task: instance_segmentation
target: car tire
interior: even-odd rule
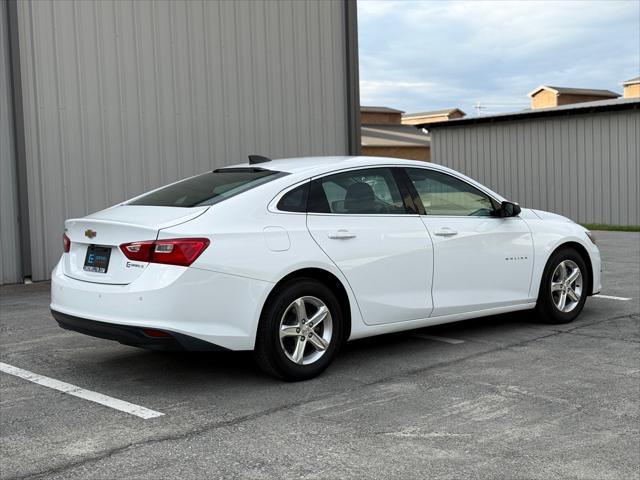
[[[298,381],[310,379],[322,373],[329,365],[337,353],[342,342],[344,327],[343,315],[337,298],[327,286],[314,279],[302,278],[286,283],[271,295],[263,309],[258,328],[254,355],[258,365],[264,372],[281,379],[289,381]]]
[[[581,312],[589,294],[588,289],[590,273],[584,260],[578,252],[571,248],[562,248],[553,253],[546,265],[542,277],[535,312],[536,318],[544,323],[553,324],[569,323],[575,319]],[[571,279],[571,275],[576,275],[575,269],[579,271],[575,279]]]

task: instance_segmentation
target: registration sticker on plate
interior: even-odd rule
[[[111,247],[107,247],[95,245],[90,245],[87,250],[83,270],[98,273],[105,273],[107,272],[111,251]]]

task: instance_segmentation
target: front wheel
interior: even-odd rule
[[[576,250],[568,248],[563,248],[554,253],[548,262],[543,274],[536,306],[537,316],[546,323],[557,324],[572,322],[583,309],[588,293],[587,289],[589,272],[583,259]]]
[[[326,369],[336,354],[341,342],[343,327],[343,318],[339,303],[331,290],[323,284],[313,279],[298,279],[281,287],[270,299],[264,309],[258,329],[256,342],[255,357],[260,368],[269,374],[285,380],[295,381],[313,378]]]

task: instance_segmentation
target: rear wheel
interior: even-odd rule
[[[589,272],[583,259],[578,252],[570,248],[563,248],[554,253],[547,263],[542,277],[536,310],[537,316],[546,323],[557,324],[571,322],[579,315],[583,308],[588,294],[587,289]]]
[[[265,372],[282,379],[292,381],[303,380],[315,377],[327,368],[335,356],[340,345],[343,331],[343,318],[339,303],[331,290],[325,285],[313,279],[298,279],[282,286],[269,300],[263,311],[257,333],[255,356],[258,364]]]

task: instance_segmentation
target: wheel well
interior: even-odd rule
[[[584,246],[579,243],[575,242],[568,242],[560,245],[552,252],[549,258],[559,250],[563,248],[570,248],[576,251],[580,255],[587,266],[590,274],[587,279],[587,291],[589,296],[593,294],[593,279],[594,275],[593,268],[590,257],[587,251]]]
[[[293,280],[304,278],[310,278],[318,281],[330,288],[339,302],[345,323],[345,327],[343,330],[344,341],[349,338],[351,331],[351,311],[350,304],[347,292],[342,283],[335,275],[325,270],[317,268],[305,268],[293,272],[285,276],[274,286],[266,300],[265,305],[269,302],[272,296],[279,290],[281,286]]]

